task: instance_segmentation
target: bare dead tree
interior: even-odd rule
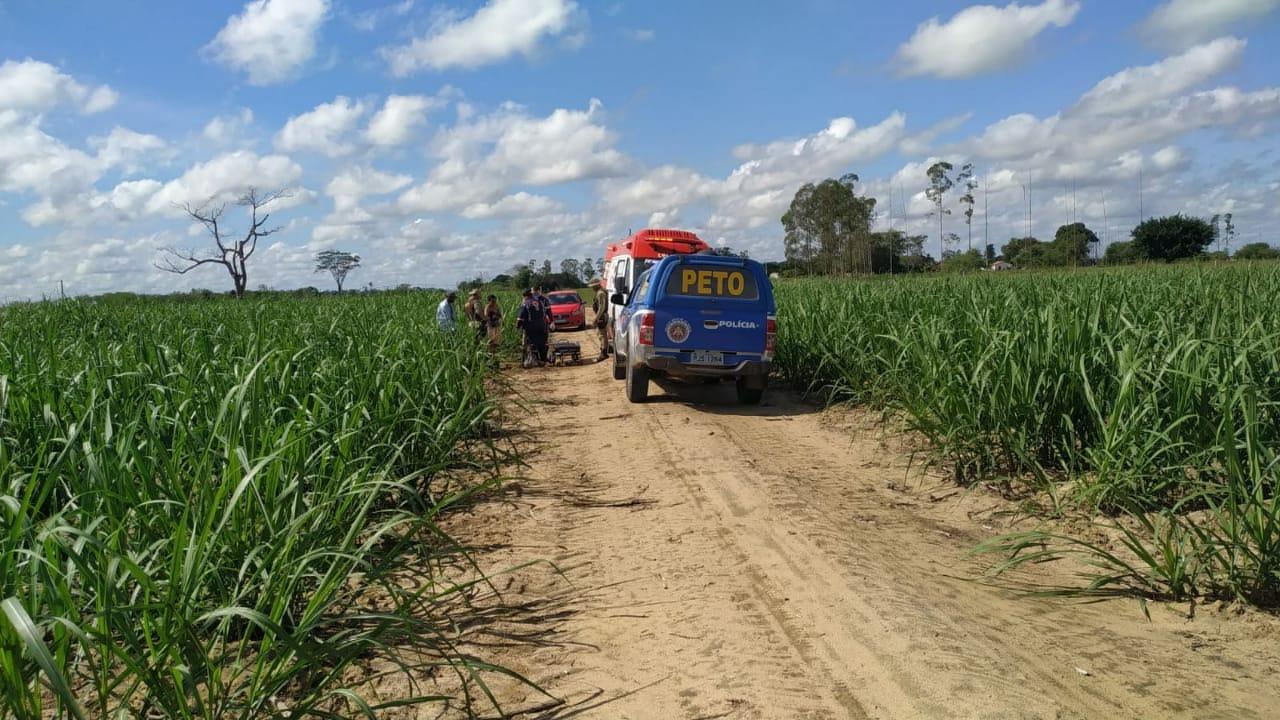
[[[267,226],[271,214],[263,210],[274,201],[289,197],[289,193],[283,189],[262,194],[252,187],[235,201],[234,205],[247,208],[250,215],[250,224],[242,239],[227,238],[228,230],[220,224],[227,205],[207,203],[194,208],[189,202],[178,206],[193,220],[203,225],[214,241],[216,248],[204,255],[193,250],[181,251],[172,247],[160,248],[165,257],[155,265],[159,270],[176,274],[185,274],[203,265],[222,265],[232,278],[236,297],[242,298],[247,286],[247,262],[256,250],[259,240],[277,232],[280,228]]]

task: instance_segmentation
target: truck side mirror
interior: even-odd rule
[[[619,292],[614,292],[610,297],[610,302],[615,305],[625,305],[626,301],[623,293]]]

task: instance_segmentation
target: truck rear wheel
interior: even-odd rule
[[[628,400],[633,403],[644,403],[647,399],[650,372],[647,367],[627,363],[625,371],[626,391]]]
[[[739,402],[750,405],[757,405],[761,402],[765,388],[763,384],[757,387],[752,387],[746,378],[741,377],[736,379],[736,391]]]

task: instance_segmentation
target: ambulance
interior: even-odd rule
[[[605,271],[602,280],[607,295],[621,294],[625,297],[630,295],[640,275],[655,262],[663,257],[698,253],[710,250],[710,246],[693,232],[671,229],[643,229],[621,241],[607,246],[605,258]],[[614,351],[614,330],[621,307],[609,304],[609,353]]]

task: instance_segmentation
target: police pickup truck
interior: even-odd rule
[[[622,307],[615,325],[614,379],[626,380],[626,395],[631,402],[643,402],[647,399],[649,380],[657,376],[735,380],[739,401],[749,404],[759,404],[766,386],[776,338],[776,311],[771,285],[762,264],[749,259],[702,254],[666,256],[639,277],[630,296],[614,292],[609,301]]]

